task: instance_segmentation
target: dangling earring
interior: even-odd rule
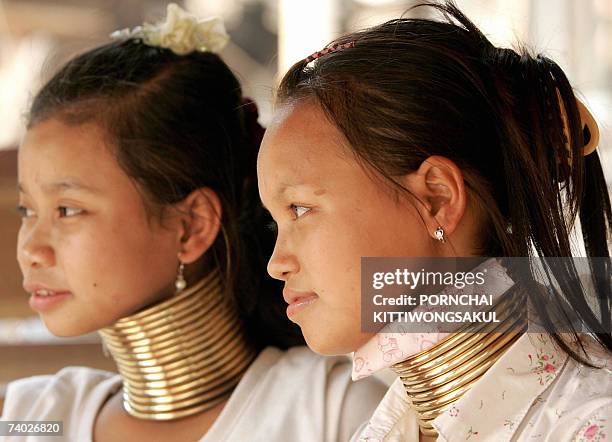
[[[184,278],[184,263],[180,262],[178,273],[175,283],[176,293],[182,292],[181,291],[185,288],[187,284],[185,279]]]
[[[444,231],[442,227],[440,226],[438,226],[434,233],[436,237],[437,240],[443,243],[445,243]]]

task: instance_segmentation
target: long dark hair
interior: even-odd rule
[[[222,232],[207,253],[220,268],[224,277],[226,291],[238,309],[247,331],[247,335],[259,349],[267,344],[283,348],[304,343],[299,329],[286,318],[280,285],[266,274],[266,258],[273,250],[274,237],[267,225],[271,220],[259,203],[256,176],[256,159],[263,130],[258,124],[256,106],[244,100],[238,80],[217,54],[197,52],[180,56],[167,49],[147,46],[134,38],[100,46],[74,58],[59,70],[34,98],[29,117],[28,128],[48,118],[56,118],[73,125],[92,122],[101,125],[108,137],[108,143],[120,166],[136,183],[149,214],[163,220],[164,208],[180,201],[197,188],[208,187],[216,192],[222,203]]]
[[[486,211],[486,224],[478,250],[483,256],[531,257],[534,249],[539,257],[571,257],[569,233],[579,212],[586,253],[590,257],[610,257],[607,240],[612,230],[612,212],[598,152],[583,157],[584,134],[573,91],[566,76],[556,63],[542,55],[532,56],[526,52],[495,47],[453,3],[449,2],[420,4],[442,13],[444,21],[402,18],[341,37],[327,47],[340,47],[313,61],[306,59],[296,63],[285,75],[278,89],[279,103],[314,99],[344,135],[358,158],[386,178],[392,186],[401,187],[395,178],[415,171],[430,155],[442,155],[454,161],[463,172],[468,192]],[[552,273],[583,324],[608,351],[612,350],[610,330],[611,279],[612,269],[608,260],[592,260],[592,276],[599,303],[597,314],[588,306],[584,289],[569,282],[578,280],[574,262],[552,267]],[[583,350],[575,351],[558,333],[551,331],[556,342],[576,360],[587,363]],[[551,325],[551,318],[542,302],[534,297],[533,301],[546,325]],[[567,137],[564,132],[561,101],[567,113]],[[575,328],[570,327],[574,339],[583,344]],[[555,291],[556,301],[562,304],[560,293]]]

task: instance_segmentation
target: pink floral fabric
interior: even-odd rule
[[[608,428],[612,419],[612,359],[589,338],[585,337],[588,352],[593,363],[600,368],[591,368],[576,362],[559,349],[549,335],[542,333],[526,333],[516,342],[461,399],[434,420],[433,424],[439,433],[438,442],[475,441],[503,442],[508,441],[561,442],[612,441],[612,434]],[[418,432],[415,428],[416,418],[405,395],[401,381],[397,379],[363,430],[352,441],[388,442],[395,441],[418,442]]]
[[[529,332],[519,338],[467,393],[432,422],[439,434],[438,442],[481,441],[499,442],[514,441],[545,442],[612,442],[610,423],[612,419],[612,357],[606,352],[588,335],[582,335],[590,360],[597,368],[593,368],[577,363],[558,347],[549,334]],[[412,409],[400,379],[396,379],[370,419],[352,438],[352,442],[419,442],[419,432],[416,414]],[[353,379],[360,379],[434,345],[447,335],[439,333],[423,334],[399,333],[396,324],[390,324],[353,355]],[[499,263],[492,258],[481,265],[496,271],[495,296],[503,294],[513,283]]]
[[[609,420],[601,412],[590,417],[587,421],[575,434],[575,441],[584,442],[600,442],[609,440],[609,429],[607,424]]]

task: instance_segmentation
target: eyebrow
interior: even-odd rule
[[[321,192],[320,191],[317,186],[305,183],[289,183],[283,182],[285,183],[281,183],[279,189],[275,193],[274,199],[284,196],[287,190],[294,188],[308,188],[312,189],[315,197],[319,197],[326,193],[325,191]],[[260,202],[263,208],[270,211],[261,199],[260,198]]]
[[[45,193],[59,193],[67,191],[79,191],[91,193],[99,193],[99,189],[82,183],[76,180],[72,179],[65,179],[62,180],[44,184],[41,187]],[[28,193],[25,187],[22,183],[18,183],[17,188],[18,192],[27,194]]]

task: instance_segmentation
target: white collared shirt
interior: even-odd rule
[[[305,347],[294,347],[286,351],[269,346],[261,352],[243,376],[211,428],[201,437],[200,442],[232,442],[236,441],[273,442],[342,442],[348,440],[363,420],[369,417],[387,388],[376,378],[353,384],[350,380],[350,361],[344,357],[323,357],[315,354]],[[2,442],[42,442],[56,440],[83,442],[92,441],[95,418],[107,398],[122,386],[121,375],[84,367],[66,367],[55,375],[26,378],[9,383],[2,420],[62,421],[64,437],[58,439],[45,436],[28,436],[0,437]]]
[[[518,441],[541,442],[587,441],[592,442],[612,441],[612,357],[590,340],[587,351],[593,363],[604,368],[596,369],[590,368],[573,360],[557,347],[549,335],[541,333],[527,333],[520,337],[464,396],[432,422],[439,434],[438,442],[473,441]],[[415,412],[411,409],[402,383],[398,378],[392,385],[369,421],[355,434],[353,441],[383,442],[396,441],[419,441],[419,430]]]

